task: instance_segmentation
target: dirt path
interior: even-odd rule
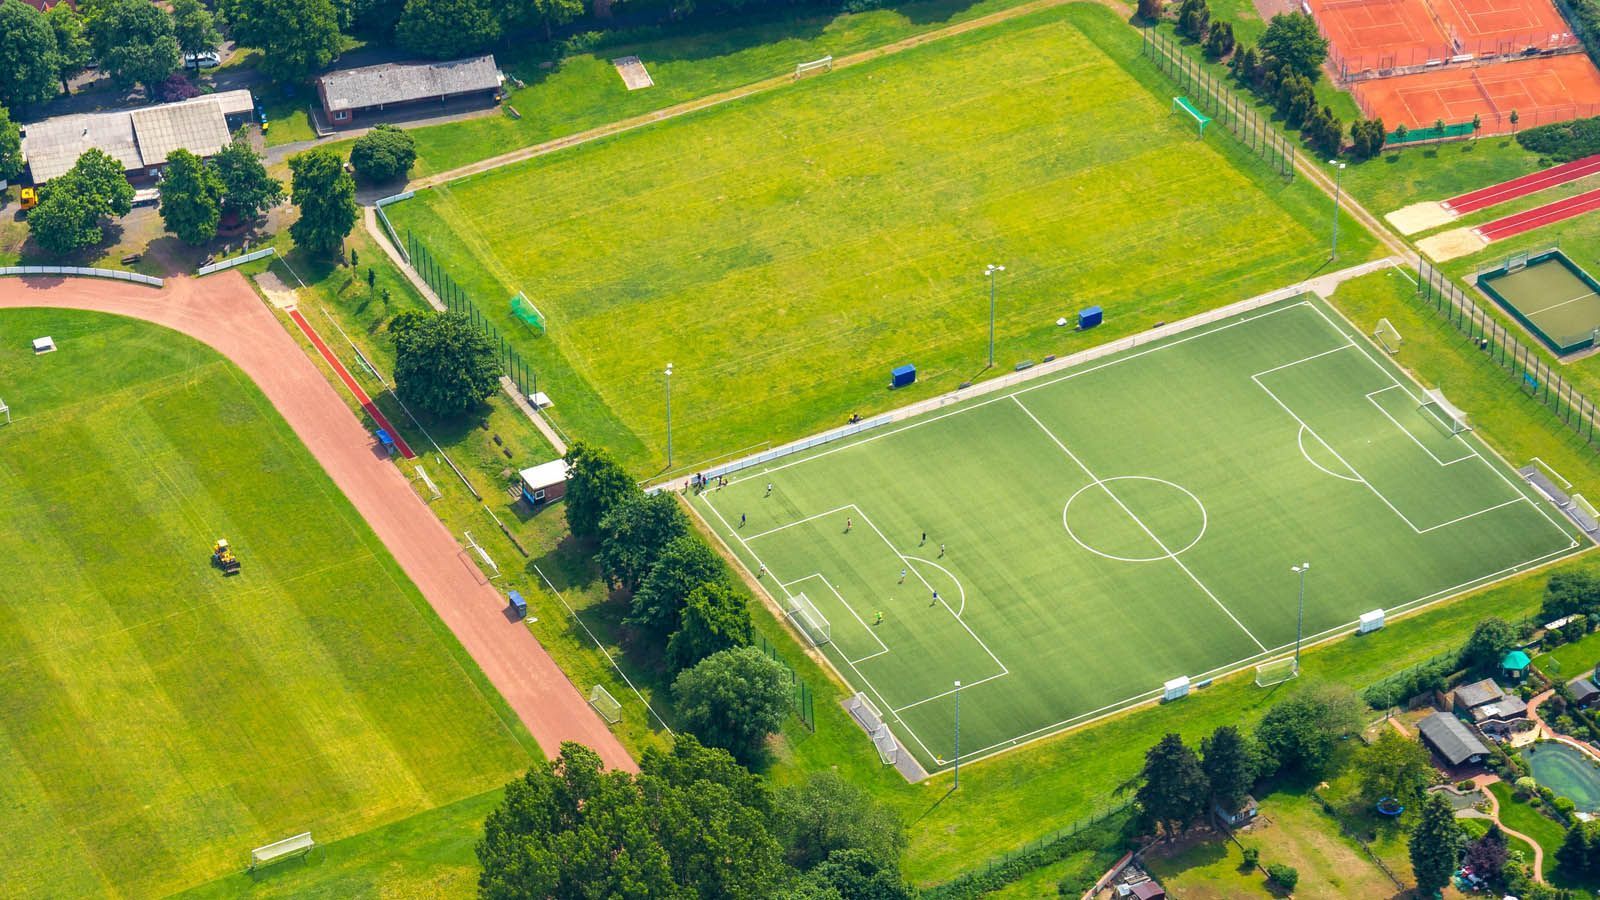
[[[0,307],[70,308],[121,314],[165,326],[202,341],[235,363],[256,383],[368,523],[547,754],[556,754],[562,741],[573,740],[594,748],[609,767],[637,771],[633,760],[524,625],[506,620],[506,600],[485,581],[451,534],[416,495],[399,469],[373,452],[373,440],[320,371],[237,272],[228,272],[199,281],[188,278],[170,279],[162,290],[98,279],[0,278]]]

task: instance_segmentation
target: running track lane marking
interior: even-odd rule
[[[1453,197],[1442,202],[1442,206],[1459,214],[1463,214],[1491,207],[1510,200],[1535,193],[1600,172],[1600,154],[1596,154]]]
[[[308,338],[369,416],[392,437],[402,457],[409,461],[417,456],[400,434],[373,402],[297,309],[291,309],[287,312],[302,332]]]
[[[1517,235],[1541,226],[1561,221],[1600,208],[1600,189],[1596,189],[1490,222],[1473,230],[1486,241],[1493,241]]]

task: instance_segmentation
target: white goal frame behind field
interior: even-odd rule
[[[787,616],[814,646],[820,647],[831,641],[831,627],[828,621],[803,592],[790,595],[787,599]]]
[[[1445,398],[1441,390],[1424,388],[1424,401],[1419,406],[1419,411],[1433,418],[1453,436],[1471,430],[1466,412],[1457,407]]]
[[[1403,343],[1402,337],[1393,324],[1386,318],[1380,318],[1373,332],[1373,337],[1388,354],[1393,355],[1398,353]]]
[[[1298,668],[1294,657],[1286,657],[1257,665],[1255,682],[1258,687],[1267,687],[1286,682],[1298,677]]]
[[[809,75],[830,72],[833,67],[833,57],[829,55],[813,61],[797,63],[794,76],[797,80]]]
[[[617,724],[621,719],[621,704],[601,684],[595,684],[590,691],[588,702],[607,724]]]
[[[11,424],[11,415],[9,407],[2,398],[0,401],[0,415],[4,415],[4,422],[0,424]]]

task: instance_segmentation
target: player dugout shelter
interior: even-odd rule
[[[519,478],[522,498],[535,507],[553,502],[564,496],[568,470],[568,465],[564,459],[557,459],[520,471]]]
[[[154,178],[175,149],[185,149],[202,157],[213,156],[230,142],[232,130],[253,120],[254,99],[248,89],[207,94],[184,101],[134,109],[62,116],[27,124],[23,130],[23,149],[34,184],[43,184],[67,172],[84,152],[97,148],[120,162],[131,183]]]
[[[455,111],[490,105],[495,102],[504,78],[491,54],[476,57],[439,62],[389,63],[335,71],[317,78],[317,88],[324,120],[335,129],[382,118],[381,112],[401,119],[407,111]]]

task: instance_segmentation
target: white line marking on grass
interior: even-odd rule
[[[907,556],[903,558],[928,564],[942,571],[956,586],[961,596],[961,603],[959,608],[954,612],[958,619],[964,611],[966,600],[964,585],[945,567],[931,560],[917,557]]]
[[[1478,458],[1477,454],[1468,446],[1469,454],[1447,461],[1442,460],[1415,436],[1410,430],[1406,428],[1375,399],[1375,395],[1398,389],[1404,390],[1402,385],[1396,383],[1389,386],[1366,394],[1367,399],[1406,436],[1410,439],[1441,467],[1448,466]]]
[[[1150,476],[1126,475],[1107,478],[1100,482],[1087,484],[1072,495],[1063,508],[1062,517],[1064,528],[1072,539],[1087,551],[1111,560],[1130,563],[1158,562],[1173,558],[1192,548],[1203,538],[1209,523],[1208,513],[1204,505],[1193,492],[1171,481]],[[1072,503],[1084,492],[1098,487],[1109,493],[1108,483],[1122,480],[1140,480],[1166,485],[1188,496],[1199,510],[1202,518],[1199,532],[1189,543],[1181,548],[1155,556],[1143,557],[1123,557],[1096,549],[1077,535],[1071,527],[1069,513]]]
[[[1000,672],[972,682],[964,682],[960,688],[953,688],[919,700],[896,709],[897,713],[906,710],[949,696],[959,691],[967,691],[983,683],[1005,676],[1008,672]]]
[[[1343,475],[1328,469],[1317,462],[1308,452],[1304,443],[1305,436],[1309,434],[1332,453],[1332,448],[1328,446],[1326,442],[1308,428],[1302,425],[1297,434],[1297,442],[1302,455],[1310,465],[1333,477],[1356,483],[1362,483],[1362,479],[1352,475]]]
[[[1105,482],[1096,475],[1014,395],[1012,400],[1094,483],[1099,484],[1111,500],[1123,510],[1135,524],[1139,526],[1172,560],[1263,652],[1266,648],[1190,569],[1161,540],[1148,526],[1121,501]]]
[[[1525,315],[1530,318],[1536,315],[1548,312],[1560,307],[1598,296],[1596,292],[1591,291],[1564,301],[1560,301],[1538,309],[1525,311]]]
[[[837,508],[796,520],[783,525],[742,538],[746,541],[753,540],[779,532],[789,528],[804,524],[815,519],[844,512],[855,508],[853,504],[847,504]]]
[[[852,615],[880,646],[880,651],[861,658],[847,661],[853,664],[888,653],[890,649],[871,626],[866,623],[852,605],[845,600],[836,587],[831,584],[822,573],[818,572],[787,584],[797,584],[812,579],[820,580],[824,586],[832,592],[842,606]],[[788,593],[786,584],[784,590]]]

